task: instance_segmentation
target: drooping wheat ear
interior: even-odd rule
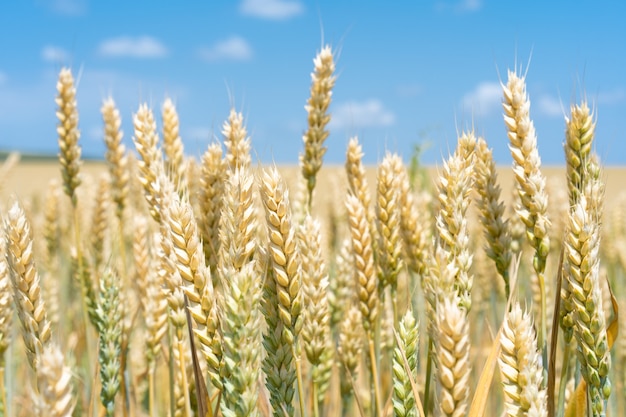
[[[338,359],[342,366],[342,371],[341,386],[342,402],[347,403],[352,390],[353,384],[350,379],[357,381],[357,369],[360,362],[363,348],[363,337],[362,316],[360,310],[356,305],[352,305],[346,312],[342,319],[339,329],[338,343],[337,348]],[[345,412],[341,415],[346,415]]]
[[[9,267],[6,255],[6,242],[3,233],[0,239],[0,368],[4,369],[5,363],[5,353],[9,346],[11,339],[11,327],[13,314],[10,284],[11,286]],[[5,407],[4,397],[0,398]]]
[[[57,126],[58,142],[60,150],[59,156],[62,172],[64,190],[71,200],[73,205],[76,206],[77,202],[75,191],[82,181],[79,176],[81,149],[78,143],[80,135],[78,128],[78,114],[76,102],[74,80],[70,69],[66,68],[62,68],[60,72],[57,84],[57,90],[58,94],[55,101],[58,108],[56,115],[59,121]]]
[[[526,234],[529,242],[535,251],[533,259],[533,265],[538,277],[541,295],[541,310],[539,340],[539,345],[543,347],[546,339],[546,307],[545,284],[544,275],[547,257],[550,249],[549,230],[550,222],[547,216],[548,196],[545,189],[545,178],[541,172],[541,161],[537,146],[537,139],[534,126],[529,114],[530,102],[526,92],[525,79],[518,76],[515,72],[509,71],[507,84],[502,86],[504,94],[503,106],[505,123],[509,140],[509,146],[513,159],[513,170],[516,181],[516,188],[520,198],[519,204],[515,207],[517,214],[526,226]]]
[[[60,185],[57,179],[51,179],[48,185],[45,198],[43,214],[44,216],[43,233],[46,244],[45,255],[45,262],[47,270],[54,270],[56,267],[56,255],[59,250],[61,234],[59,220],[59,213]]]
[[[262,368],[265,375],[265,384],[269,393],[269,400],[273,410],[273,415],[279,417],[289,417],[295,414],[293,402],[296,390],[296,381],[297,377],[294,354],[291,343],[287,342],[283,336],[287,329],[280,315],[280,304],[277,291],[277,282],[274,276],[274,269],[270,267],[263,287],[262,310],[266,324],[266,331],[263,337],[263,344],[266,354],[263,360]]]
[[[109,214],[110,205],[109,196],[109,179],[107,175],[103,175],[100,179],[92,218],[90,235],[91,247],[93,262],[93,267],[94,271],[100,271],[100,267],[104,260],[108,258],[107,247],[108,230],[110,225]]]
[[[115,398],[120,386],[120,360],[121,348],[122,318],[119,294],[119,279],[116,273],[110,269],[106,269],[100,281],[100,294],[96,311],[99,339],[98,360],[100,368],[100,374],[101,386],[100,399],[107,417],[115,416]]]
[[[574,333],[578,346],[577,352],[582,374],[588,385],[588,390],[591,400],[591,407],[594,416],[605,415],[605,402],[610,394],[610,383],[608,377],[611,362],[602,303],[599,270],[600,219],[597,214],[589,211],[586,197],[581,194],[570,215],[569,231],[565,241],[565,250],[568,261],[565,275],[572,295],[574,315]]]
[[[63,354],[58,346],[50,344],[46,346],[41,354],[40,363],[37,373],[37,383],[39,391],[39,395],[45,408],[47,416],[54,417],[71,417],[75,406],[75,401],[73,397],[72,376],[71,369],[65,365]]]
[[[329,282],[328,301],[330,312],[330,322],[331,328],[335,329],[340,322],[342,322],[349,309],[356,301],[356,280],[352,251],[352,242],[350,237],[346,237],[342,241],[336,254],[334,274],[329,275]]]
[[[379,297],[372,248],[372,241],[368,222],[365,209],[359,199],[352,194],[348,194],[346,204],[352,242],[353,265],[356,271],[358,300],[363,322],[363,327],[370,336],[373,335],[377,320],[379,311]]]
[[[304,150],[299,159],[302,173],[307,182],[307,186],[309,193],[309,208],[311,204],[312,194],[316,184],[316,176],[322,165],[323,157],[326,151],[324,143],[330,133],[325,129],[331,118],[328,112],[335,80],[334,72],[335,68],[334,58],[330,46],[324,46],[314,60],[314,71],[311,75],[312,81],[309,98],[305,107],[308,114],[308,128],[303,137]]]
[[[218,260],[219,244],[219,228],[226,177],[226,169],[227,165],[226,160],[222,158],[222,149],[219,143],[211,143],[202,158],[200,200],[200,204],[202,215],[201,219],[203,247],[206,259],[212,273],[216,273]]]
[[[328,345],[327,343],[330,339],[329,312],[327,295],[328,285],[328,275],[322,253],[321,232],[321,225],[308,214],[299,228],[298,236],[302,265],[302,301],[304,306],[303,319],[302,338],[305,352],[310,363],[315,366],[319,365],[323,354]]]
[[[564,145],[567,168],[567,178],[569,193],[570,206],[573,206],[585,187],[589,161],[593,143],[595,128],[595,120],[585,100],[579,105],[571,105],[571,117],[566,119],[565,141]]]
[[[226,182],[220,218],[219,239],[220,237],[218,269],[233,269],[240,272],[244,265],[252,260],[257,244],[255,236],[258,225],[257,220],[257,215],[254,205],[254,179],[247,167],[242,167],[231,171],[230,176]],[[223,279],[229,278],[221,274]]]
[[[415,398],[412,388],[411,381],[408,374],[415,380],[417,376],[419,324],[415,318],[413,312],[410,308],[403,317],[399,324],[398,330],[399,342],[394,349],[392,373],[393,371],[393,400],[394,416],[406,417],[411,416],[418,416]],[[408,372],[405,365],[405,357],[408,368]]]
[[[147,104],[142,104],[133,118],[134,130],[134,135],[133,140],[141,159],[137,161],[139,172],[139,180],[142,185],[151,216],[159,223],[161,222],[161,214],[162,184],[159,183],[161,172],[164,171],[162,153],[158,146],[158,138],[155,120],[152,111],[148,108]]]
[[[175,106],[173,102],[170,98],[166,98],[162,106],[162,121],[163,125],[162,129],[163,143],[163,149],[165,157],[165,169],[179,191],[187,190],[185,172],[184,149],[182,140],[179,134],[179,117]]]
[[[226,148],[226,159],[229,169],[234,170],[239,167],[250,168],[251,162],[251,157],[250,153],[251,149],[250,139],[247,135],[247,131],[243,122],[243,115],[231,109],[228,119],[223,125],[222,132],[224,139],[224,144]]]
[[[9,210],[5,226],[8,247],[7,256],[10,269],[14,299],[19,319],[22,325],[22,333],[29,363],[33,370],[37,371],[41,353],[50,340],[51,332],[51,325],[47,317],[45,305],[41,293],[40,281],[34,259],[31,227],[21,206],[16,201]]]
[[[468,405],[470,368],[469,353],[469,323],[466,312],[460,305],[460,300],[455,296],[446,298],[437,305],[436,317],[437,323],[437,335],[435,339],[437,372],[437,383],[439,407],[439,416],[464,416]]]
[[[400,189],[399,178],[395,173],[402,170],[402,162],[399,156],[388,152],[379,166],[377,176],[377,195],[375,208],[376,212],[376,220],[379,242],[378,272],[382,287],[391,286],[392,292],[392,298],[396,298],[394,293],[397,286],[397,277],[402,267],[402,259],[401,255],[402,245],[400,238]]]
[[[427,270],[427,260],[428,258],[427,245],[429,230],[429,221],[427,221],[428,215],[421,208],[411,189],[409,177],[405,167],[403,165],[395,167],[394,175],[398,178],[400,193],[399,201],[400,209],[400,229],[405,258],[405,262],[410,270],[422,279],[425,275]]]
[[[505,206],[500,197],[501,189],[498,183],[496,167],[492,152],[483,138],[479,137],[477,141],[474,172],[475,186],[478,193],[477,203],[480,213],[480,220],[483,227],[487,245],[485,249],[487,254],[495,263],[496,269],[503,279],[505,284],[505,290],[507,298],[509,293],[509,279],[508,272],[511,261],[511,238],[508,228],[508,222],[504,217]]]
[[[547,394],[542,382],[543,378],[543,368],[541,364],[541,358],[537,345],[536,335],[530,314],[522,310],[519,303],[515,303],[512,309],[506,315],[500,340],[501,349],[498,361],[504,394],[505,412],[507,416],[547,416]]]
[[[121,130],[121,120],[119,112],[112,98],[104,99],[101,109],[104,125],[104,139],[107,149],[105,155],[109,169],[111,181],[111,189],[112,199],[116,206],[116,215],[121,222],[123,217],[123,213],[127,203],[127,198],[129,191],[129,181],[128,158],[125,145],[122,143],[123,133]]]
[[[476,141],[475,135],[471,132],[462,134],[459,138],[457,148],[452,156],[444,164],[443,171],[440,175],[437,187],[437,196],[440,208],[436,218],[436,226],[438,237],[438,244],[444,252],[448,263],[454,263],[457,268],[454,284],[455,289],[462,307],[469,311],[471,307],[471,292],[473,279],[470,272],[472,257],[470,253],[467,211],[471,201],[471,192],[473,184],[473,170],[474,152]]]
[[[271,259],[271,267],[273,271],[279,303],[279,315],[286,327],[283,335],[288,343],[295,343],[302,326],[301,273],[301,262],[297,248],[296,231],[291,221],[291,215],[287,188],[276,167],[263,171],[260,185],[261,195],[265,209],[266,219],[269,235],[269,255]]]
[[[259,395],[258,386],[258,380],[261,373],[261,316],[260,305],[262,293],[262,285],[261,278],[256,272],[254,262],[247,262],[239,270],[229,269],[229,279],[224,292],[224,312],[221,324],[221,331],[223,343],[223,372],[226,376],[221,407],[223,416],[259,416],[257,405]]]

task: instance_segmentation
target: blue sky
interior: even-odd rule
[[[570,104],[586,96],[595,108],[598,121],[596,140],[597,151],[607,164],[626,164],[626,144],[623,121],[626,114],[626,1],[505,1],[487,0],[359,1],[249,0],[227,1],[152,1],[27,0],[0,1],[0,148],[57,153],[54,100],[56,77],[61,66],[70,66],[78,77],[81,142],[84,155],[101,156],[104,152],[99,109],[103,98],[112,94],[122,113],[125,140],[131,147],[132,117],[140,102],[148,102],[158,112],[165,96],[175,99],[181,120],[181,135],[189,155],[200,155],[218,132],[232,105],[244,113],[255,153],[264,162],[295,163],[302,148],[301,136],[306,127],[305,102],[309,94],[312,60],[324,41],[337,51],[337,80],[331,108],[333,115],[326,162],[342,164],[348,137],[359,135],[369,164],[380,160],[386,150],[401,152],[407,160],[414,143],[427,141],[431,145],[422,157],[428,164],[440,161],[455,144],[457,131],[473,126],[494,149],[497,163],[511,163],[502,117],[500,81],[515,64],[528,70],[527,83],[541,156],[545,164],[562,164],[563,121]]]

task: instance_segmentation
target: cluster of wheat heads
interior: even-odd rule
[[[153,109],[142,103],[133,116],[133,153],[124,146],[120,114],[110,97],[102,105],[107,171],[96,179],[81,175],[78,116],[72,73],[63,68],[57,87],[59,158],[63,180],[52,180],[42,198],[3,203],[0,250],[0,415],[17,416],[380,416],[617,416],[626,405],[626,337],[618,338],[618,310],[624,306],[626,259],[626,200],[619,202],[604,216],[603,170],[593,151],[595,119],[587,104],[573,105],[565,123],[566,188],[551,188],[542,171],[524,78],[511,71],[502,87],[504,124],[513,160],[514,196],[502,196],[493,155],[485,139],[471,131],[463,132],[429,188],[419,189],[399,154],[387,153],[376,168],[375,181],[370,186],[358,138],[347,142],[344,176],[332,183],[335,194],[320,182],[334,78],[334,54],[327,46],[315,57],[298,181],[289,180],[275,167],[253,168],[250,141],[242,115],[232,109],[222,129],[223,141],[212,142],[199,160],[185,156],[175,104],[169,98],[163,103],[160,132]],[[3,181],[17,161],[12,156],[1,171]]]

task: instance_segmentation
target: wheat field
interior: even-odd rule
[[[604,167],[593,149],[595,119],[586,102],[573,103],[564,124],[564,167],[542,167],[524,78],[511,70],[502,92],[503,125],[507,132],[513,165],[495,167],[488,141],[471,131],[461,132],[453,152],[435,168],[389,152],[374,166],[362,165],[364,150],[356,137],[347,140],[344,166],[323,165],[335,76],[333,51],[325,46],[315,57],[307,108],[307,127],[298,164],[279,167],[253,162],[254,138],[248,137],[243,116],[233,109],[224,123],[220,140],[210,144],[202,155],[185,155],[175,106],[169,98],[156,110],[140,103],[133,115],[120,115],[111,97],[102,104],[104,162],[81,161],[79,114],[72,71],[62,68],[57,85],[59,159],[51,162],[19,161],[18,153],[8,156],[0,172],[0,360],[0,415],[13,416],[545,416],[620,416],[626,405],[626,329],[618,314],[626,308],[626,194],[622,193],[623,167]],[[132,149],[125,147],[119,118],[133,117]]]

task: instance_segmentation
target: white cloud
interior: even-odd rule
[[[466,94],[462,99],[461,105],[465,110],[470,111],[475,115],[485,116],[501,108],[502,96],[502,88],[500,84],[496,82],[481,82],[474,90]]]
[[[564,108],[561,102],[557,99],[549,95],[544,94],[538,98],[537,102],[538,110],[543,114],[551,117],[564,115]]]
[[[120,36],[122,37],[113,38],[103,41],[99,47],[99,53],[104,56],[111,57],[153,58],[160,58],[166,56],[168,52],[166,47],[159,41],[155,38],[148,36],[133,37],[127,36]]]
[[[384,108],[383,104],[378,99],[370,99],[365,101],[351,101],[337,105],[333,110],[329,127],[334,128],[351,128],[380,127],[389,126],[395,124],[395,115],[389,110]]]
[[[41,53],[41,57],[44,61],[53,63],[58,64],[67,64],[71,56],[69,52],[62,48],[52,45],[48,45],[43,48]]]
[[[69,16],[78,16],[82,15],[86,12],[87,8],[87,4],[86,0],[46,0],[48,7],[53,11],[58,14]]]
[[[241,13],[260,18],[275,20],[285,20],[303,13],[304,7],[299,1],[291,0],[243,0],[240,6]]]
[[[225,60],[240,61],[245,61],[251,59],[253,54],[252,49],[246,40],[238,36],[233,36],[227,39],[219,41],[209,47],[201,48],[199,51],[199,56],[206,61],[221,61]]]

